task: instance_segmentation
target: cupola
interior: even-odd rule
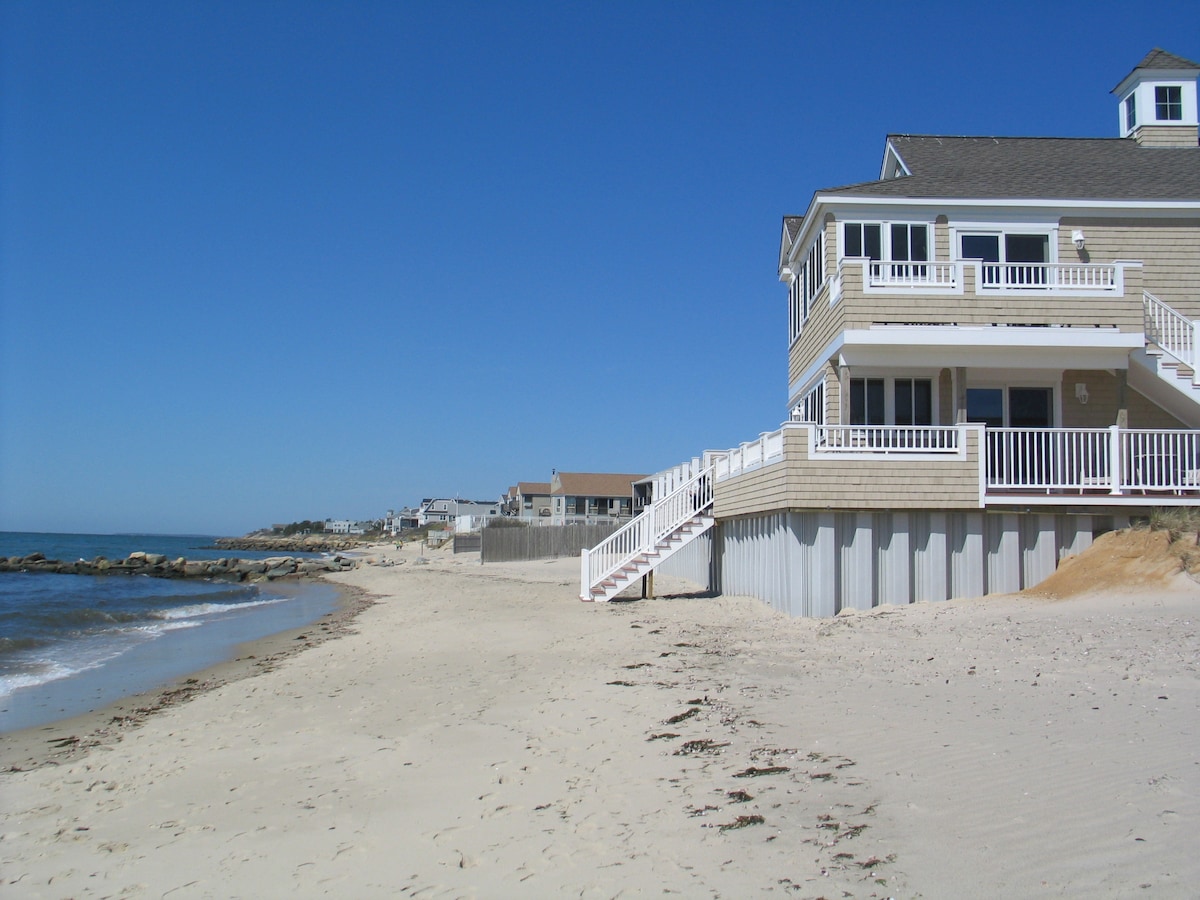
[[[1120,137],[1131,137],[1141,145],[1149,147],[1194,147],[1198,145],[1197,76],[1200,72],[1200,65],[1156,48],[1149,53],[1112,91],[1119,99]]]

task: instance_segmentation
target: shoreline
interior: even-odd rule
[[[237,644],[230,658],[166,681],[153,689],[130,695],[94,710],[46,724],[0,733],[0,772],[17,772],[66,763],[98,746],[119,743],[126,733],[139,727],[155,714],[188,701],[199,695],[268,671],[284,660],[349,632],[357,616],[374,603],[374,598],[362,589],[313,577],[312,582],[330,585],[336,593],[335,609],[306,625],[292,628]]]

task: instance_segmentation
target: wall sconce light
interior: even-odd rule
[[[1075,383],[1075,395],[1080,404],[1087,405],[1089,397],[1086,383]]]
[[[1072,240],[1076,249],[1081,251],[1084,249],[1086,240],[1083,230],[1077,229],[1072,231]]]

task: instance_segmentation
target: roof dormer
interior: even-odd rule
[[[1198,142],[1197,95],[1197,76],[1200,72],[1200,65],[1155,48],[1112,91],[1119,99],[1120,137],[1131,137],[1140,144],[1147,146],[1194,147]]]

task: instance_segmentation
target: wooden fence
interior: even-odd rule
[[[473,552],[480,551],[482,542],[480,533],[475,533],[455,534],[453,540],[453,551],[455,554],[465,552]]]
[[[530,527],[487,527],[482,530],[481,562],[485,563],[529,560],[576,556],[585,548],[590,548],[601,542],[616,530],[617,525],[606,523],[596,524],[571,524],[560,526]]]

